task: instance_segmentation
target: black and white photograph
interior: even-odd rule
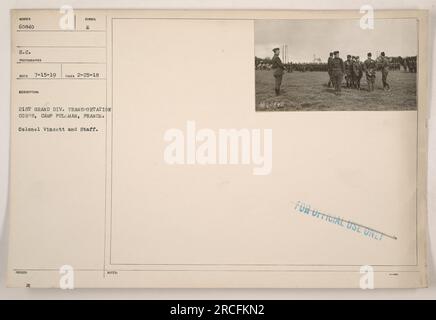
[[[361,19],[342,19],[338,20],[255,20],[255,77],[256,111],[358,111],[417,110],[417,58],[418,52],[417,21],[413,19],[375,19],[370,27],[361,25]]]

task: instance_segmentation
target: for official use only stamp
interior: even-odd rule
[[[325,222],[347,230],[351,232],[357,233],[363,236],[371,239],[380,241],[386,238],[397,240],[397,236],[390,235],[367,226],[346,219],[339,216],[335,216],[321,211],[311,206],[300,201],[296,202],[293,207],[294,211],[302,214]]]

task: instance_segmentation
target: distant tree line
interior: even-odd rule
[[[403,57],[399,56],[397,57],[388,57],[390,61],[389,66],[390,70],[400,70],[402,69],[407,72],[417,73],[417,56],[407,57]],[[327,72],[327,63],[298,63],[290,62],[284,64],[287,72],[300,71],[300,72],[313,71],[318,71]],[[271,58],[261,58],[255,57],[255,66],[256,70],[271,70]],[[361,60],[362,62],[365,60]]]

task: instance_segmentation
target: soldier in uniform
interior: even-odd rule
[[[372,59],[372,54],[368,52],[367,59],[364,63],[364,68],[368,85],[368,91],[370,91],[370,92],[374,90],[374,86],[376,75],[376,64],[375,60]]]
[[[351,56],[351,88],[356,88],[356,75],[354,71],[354,66],[356,62],[356,56]]]
[[[329,76],[328,87],[332,87],[330,86],[334,85],[332,74],[331,66],[331,62],[333,59],[333,52],[330,52],[327,64],[328,74]]]
[[[275,48],[273,49],[274,55],[271,61],[272,63],[272,69],[274,70],[273,74],[275,79],[275,92],[277,96],[280,94],[280,89],[282,81],[283,74],[285,68],[279,56],[280,52],[280,48]]]
[[[331,62],[331,68],[333,81],[335,89],[335,94],[337,95],[339,94],[341,90],[341,86],[344,72],[344,64],[343,60],[339,57],[339,51],[334,51],[334,57]]]
[[[381,67],[382,77],[383,89],[386,90],[390,90],[390,87],[388,83],[387,82],[387,78],[389,71],[389,61],[384,52],[381,52],[380,63]]]
[[[355,86],[359,91],[360,89],[360,82],[363,75],[363,68],[362,64],[359,59],[359,56],[356,56],[353,65],[353,75]]]
[[[347,59],[344,63],[345,73],[346,87],[349,88],[351,87],[352,79],[351,80],[352,72],[352,66],[351,55],[347,55]]]

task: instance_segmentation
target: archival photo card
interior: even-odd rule
[[[10,162],[8,287],[36,288],[419,288],[427,286],[427,222],[426,218],[428,61],[428,11],[376,11],[373,23],[362,24],[359,10],[337,11],[236,11],[82,10],[61,14],[56,10],[12,10],[11,15],[11,149]],[[268,111],[308,111],[273,113]]]

